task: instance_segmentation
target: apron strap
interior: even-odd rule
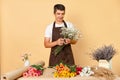
[[[67,28],[67,25],[65,21],[63,19],[63,22],[66,28]],[[54,20],[53,27],[55,27],[55,22]]]
[[[65,21],[63,20],[65,26],[67,29],[67,25]]]

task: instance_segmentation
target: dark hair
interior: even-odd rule
[[[62,4],[58,4],[54,5],[54,13],[58,10],[59,10],[65,11],[65,6]]]

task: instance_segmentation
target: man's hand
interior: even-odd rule
[[[64,40],[65,43],[63,43],[67,45],[68,44],[76,44],[77,42],[77,40],[72,40],[67,38],[65,39]]]
[[[64,40],[64,44],[67,44],[65,45],[70,44],[71,40],[67,38],[65,39]]]
[[[63,38],[59,38],[57,41],[57,45],[58,45],[62,46],[64,43],[64,39]]]

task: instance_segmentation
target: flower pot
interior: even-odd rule
[[[104,60],[99,60],[99,67],[103,67],[108,69],[112,69],[112,64],[110,59],[110,61]]]
[[[29,60],[25,60],[24,65],[25,66],[29,66],[30,64]]]

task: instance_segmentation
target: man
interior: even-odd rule
[[[44,45],[46,48],[51,48],[51,50],[49,62],[49,66],[55,66],[55,65],[60,63],[61,62],[66,63],[64,64],[74,65],[74,60],[72,51],[70,43],[71,42],[70,39],[63,39],[61,35],[60,36],[61,30],[60,31],[61,27],[65,27],[69,28],[73,27],[72,23],[68,22],[66,22],[62,19],[64,19],[65,11],[65,6],[62,4],[57,4],[55,5],[54,6],[54,11],[55,21],[49,25],[47,27],[45,32]],[[61,50],[59,54],[55,56],[54,54],[54,50],[55,50],[57,46],[61,46],[64,45],[66,46]]]

